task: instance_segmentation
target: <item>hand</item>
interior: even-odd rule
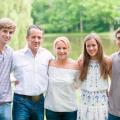
[[[112,92],[111,88],[108,92],[107,90],[107,95],[108,97],[111,96]]]
[[[19,84],[19,80],[16,80],[15,83],[15,85],[18,85]]]

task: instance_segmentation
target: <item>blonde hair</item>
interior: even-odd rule
[[[53,45],[53,49],[57,48],[56,47],[56,44],[61,41],[66,45],[66,47],[70,49],[71,45],[70,47],[70,42],[68,38],[63,36],[61,37],[57,37],[54,41]]]
[[[6,29],[10,29],[15,31],[16,27],[16,25],[14,21],[9,18],[1,18],[0,21],[0,29],[4,29],[2,28]]]

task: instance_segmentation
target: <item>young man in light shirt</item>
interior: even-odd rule
[[[0,21],[0,120],[11,120],[11,107],[12,95],[11,88],[10,75],[12,64],[12,60],[13,50],[9,47],[6,45],[10,42],[13,35],[15,31],[16,27],[16,25],[14,21],[8,18],[1,18]]]
[[[120,28],[118,28],[115,33],[115,37],[116,41],[115,39],[116,45],[118,46],[118,50],[119,49],[116,53],[112,54],[112,78],[110,90],[109,99],[109,111],[108,120],[120,120],[120,90],[119,92],[120,88]]]
[[[27,41],[27,46],[24,48],[15,52],[13,56],[13,69],[16,81],[17,79],[18,81],[18,85],[17,83],[16,87],[13,100],[13,120],[44,120],[44,98],[43,93],[47,90],[48,80],[47,70],[48,66],[49,60],[53,58],[52,54],[47,50],[46,49],[41,47],[41,45],[43,41],[43,31],[39,26],[33,25],[28,28],[27,33],[26,39]]]

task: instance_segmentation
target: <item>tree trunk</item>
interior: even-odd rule
[[[80,32],[83,32],[83,20],[81,15],[80,18]]]

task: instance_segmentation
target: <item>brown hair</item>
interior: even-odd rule
[[[15,31],[16,27],[16,25],[14,21],[9,18],[1,18],[0,21],[0,29],[6,28],[4,29],[10,29]]]
[[[43,30],[40,26],[36,25],[30,25],[27,30],[27,37],[30,35],[32,27],[33,28],[38,29],[38,30],[43,31]]]
[[[96,41],[98,45],[98,51],[96,57],[97,55],[97,59],[100,66],[100,70],[101,76],[102,77],[105,79],[108,78],[108,68],[109,70],[107,63],[105,56],[104,58],[103,48],[100,37],[95,33],[91,33],[85,37],[84,42],[84,49],[82,59],[82,64],[80,72],[80,78],[83,82],[84,78],[85,80],[87,75],[88,70],[89,62],[90,64],[90,59],[91,59],[89,54],[87,53],[86,46],[86,41],[93,39],[96,40]]]
[[[115,36],[117,39],[117,34],[120,33],[120,26],[115,32]]]

